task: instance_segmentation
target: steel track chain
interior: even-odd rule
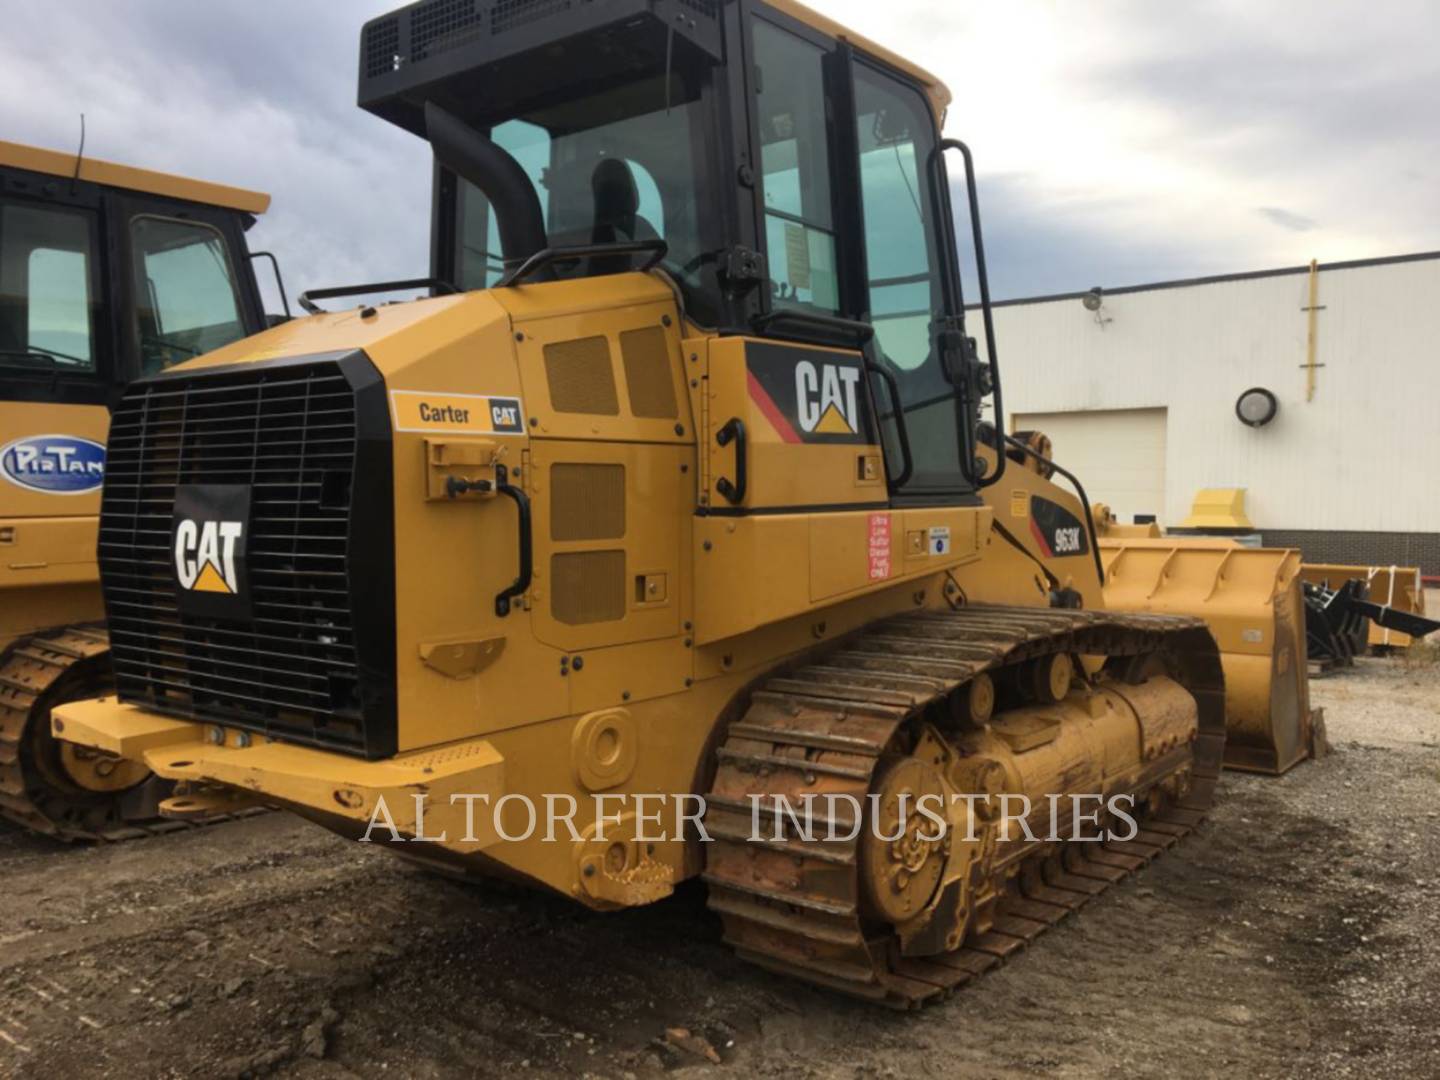
[[[715,842],[706,845],[709,906],[721,916],[727,940],[743,958],[768,969],[903,1009],[935,1000],[1004,961],[1072,912],[1164,851],[1200,823],[1213,800],[1224,747],[1224,687],[1218,652],[1201,619],[1133,613],[971,606],[951,612],[914,613],[885,620],[836,645],[827,655],[761,683],[717,750],[717,769],[704,824]],[[862,799],[871,790],[882,755],[900,730],[976,675],[1058,652],[1122,657],[1161,653],[1171,673],[1197,698],[1200,726],[1188,762],[1192,786],[1177,803],[1141,818],[1141,830],[1131,842],[1027,844],[1011,867],[990,929],[970,932],[957,949],[923,957],[902,956],[890,928],[867,925],[862,910],[857,841],[752,839],[752,796],[786,795],[795,805],[804,794],[845,793]]]

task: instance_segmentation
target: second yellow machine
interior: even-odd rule
[[[579,6],[425,1],[367,23],[361,39],[360,104],[430,142],[436,158],[432,298],[324,314],[316,301],[376,291],[373,285],[311,293],[312,315],[135,384],[117,409],[103,500],[101,558],[119,695],[59,709],[56,735],[148,766],[189,787],[166,805],[176,815],[260,799],[427,860],[551,888],[599,909],[648,903],[701,875],[735,949],[761,965],[894,1005],[928,1001],[997,963],[1192,829],[1212,800],[1224,745],[1224,684],[1214,643],[1199,619],[1104,611],[1095,539],[1080,501],[1034,472],[1006,466],[981,406],[1003,417],[997,367],[966,335],[945,154],[963,159],[981,297],[989,311],[969,152],[938,133],[949,93],[929,74],[793,2],[599,0]],[[811,830],[790,829],[780,807],[821,795]],[[906,808],[925,795],[944,805],[942,831]],[[1099,823],[1130,838],[1081,842]],[[1109,813],[1132,797],[1137,830]]]
[[[0,140],[0,817],[53,837],[71,840],[120,839],[178,826],[156,817],[157,803],[172,789],[143,766],[52,739],[49,711],[62,700],[92,696],[112,684],[95,552],[110,413],[127,382],[259,331],[266,323],[244,234],[270,202],[264,194]]]

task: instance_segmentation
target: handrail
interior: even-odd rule
[[[905,409],[899,393],[898,382],[890,371],[871,361],[866,357],[865,366],[867,372],[878,376],[885,381],[891,399],[896,428],[896,437],[901,452],[902,466],[899,476],[892,480],[887,476],[887,488],[893,491],[904,486],[910,479],[913,474],[913,459],[905,416]]]
[[[997,435],[1006,443],[1048,465],[1055,471],[1070,481],[1080,499],[1083,510],[1092,553],[1100,585],[1103,589],[1105,578],[1104,568],[1099,551],[1099,540],[1088,498],[1082,483],[1075,475],[1052,460],[1044,457],[1026,444],[997,430]],[[1002,460],[1005,456],[1004,445],[997,440],[996,453]]]
[[[423,288],[440,291],[447,294],[454,294],[460,291],[454,284],[438,278],[421,278],[397,281],[366,283],[304,291],[298,296],[298,304],[311,315],[326,313],[326,309],[319,307],[314,300]]]
[[[957,139],[943,139],[936,149],[941,153],[948,149],[959,149],[965,162],[966,181],[978,280],[994,404],[994,427],[1001,441],[1006,440],[1001,382],[995,342],[992,308],[974,170],[973,156],[965,143]],[[997,483],[1005,473],[1007,457],[1002,449],[998,454],[995,474],[976,479],[976,488],[985,488]]]
[[[521,283],[527,278],[553,263],[571,261],[602,255],[647,254],[651,257],[635,269],[642,272],[650,271],[663,260],[668,253],[668,243],[662,239],[632,240],[582,245],[547,247],[529,256],[516,268],[499,281],[496,287],[507,288]]]
[[[271,263],[284,313],[287,320],[293,317],[284,285],[278,260],[274,253],[267,250],[249,252],[249,260],[253,262],[258,259],[267,258]]]

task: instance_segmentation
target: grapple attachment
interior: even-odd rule
[[[1304,563],[1299,574],[1305,584],[1339,592],[1347,581],[1355,580],[1363,583],[1363,599],[1398,612],[1404,612],[1422,617],[1426,616],[1425,597],[1420,568],[1416,567],[1346,565],[1318,563]],[[1372,621],[1368,626],[1367,645],[1383,648],[1407,648],[1416,640],[1410,633]]]

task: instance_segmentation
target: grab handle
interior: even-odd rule
[[[521,488],[508,483],[508,471],[504,465],[496,465],[496,492],[510,498],[516,503],[518,515],[519,559],[519,574],[510,586],[496,595],[495,608],[497,617],[506,617],[509,613],[514,599],[523,595],[529,589],[533,575],[533,557],[531,505],[528,497]]]
[[[736,479],[734,483],[722,476],[716,481],[716,490],[732,504],[738,504],[744,501],[747,488],[747,442],[744,421],[737,417],[733,417],[716,433],[716,443],[723,448],[731,442],[735,441],[735,465]]]

